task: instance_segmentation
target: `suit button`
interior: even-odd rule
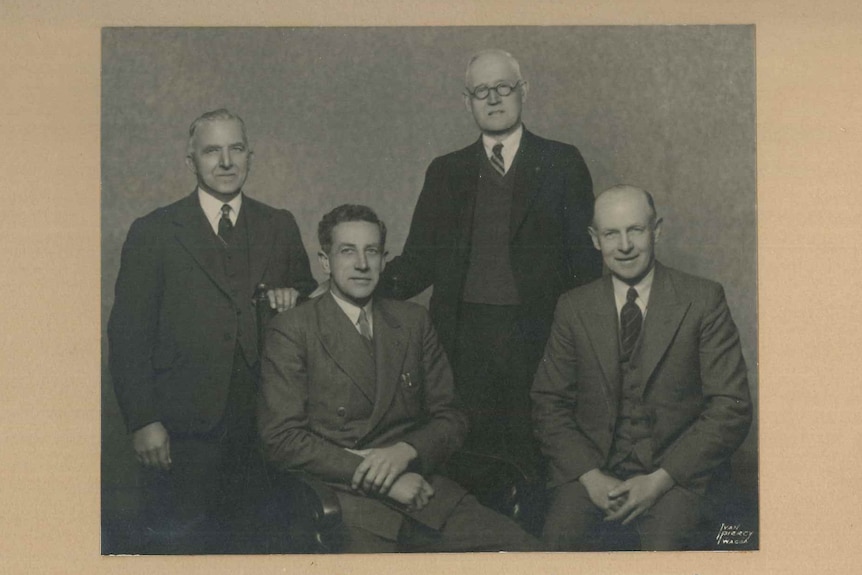
[[[337,415],[340,417],[344,417],[346,414],[346,409],[343,407],[338,407],[337,410]]]

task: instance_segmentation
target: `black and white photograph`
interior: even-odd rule
[[[751,551],[759,546],[755,25],[603,26],[206,28],[104,27],[101,40],[101,295],[102,317],[101,554],[213,554],[697,550]]]
[[[0,410],[0,572],[139,574],[593,574],[686,575],[852,573],[859,560],[856,478],[859,473],[862,310],[852,299],[862,273],[862,254],[852,240],[861,211],[862,4],[850,2],[627,0],[564,2],[553,0],[204,2],[0,2],[0,155],[3,159],[2,406]]]

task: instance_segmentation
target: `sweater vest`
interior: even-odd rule
[[[511,266],[509,238],[512,200],[517,167],[517,158],[505,176],[501,176],[492,166],[489,159],[483,154],[484,161],[480,161],[480,168],[475,206],[473,214],[470,256],[462,299],[464,302],[498,305],[518,305],[520,300]]]

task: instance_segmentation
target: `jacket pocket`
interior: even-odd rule
[[[399,378],[399,394],[409,413],[413,416],[417,416],[422,412],[424,389],[422,383],[422,377],[418,373],[412,372],[404,372]]]

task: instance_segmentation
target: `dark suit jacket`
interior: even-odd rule
[[[512,269],[525,317],[537,321],[537,338],[543,343],[552,319],[554,306],[561,292],[601,276],[600,255],[592,246],[587,229],[593,213],[592,179],[580,154],[574,146],[538,137],[525,129],[515,161],[517,167],[510,221],[509,247]],[[378,294],[405,300],[433,285],[430,311],[442,343],[451,356],[458,308],[469,262],[474,210],[481,162],[488,162],[480,139],[468,147],[435,159],[429,166],[402,254],[386,265]]]
[[[213,231],[202,210],[196,192],[170,205],[157,210],[133,222],[123,248],[121,265],[115,288],[115,300],[108,327],[111,373],[118,401],[130,431],[160,420],[169,431],[200,433],[208,431],[218,423],[224,411],[231,375],[240,314],[254,314],[252,299],[257,284],[264,283],[271,287],[294,287],[305,295],[316,287],[295,220],[289,211],[275,209],[244,196],[240,213],[248,228],[250,274],[241,293],[231,294]]]
[[[402,510],[394,502],[351,493],[348,486],[361,457],[346,450],[388,446],[404,440],[419,452],[415,470],[434,485],[436,493],[424,510],[409,515],[434,528],[438,528],[465,493],[460,486],[433,473],[462,443],[467,431],[466,418],[456,406],[451,370],[424,308],[414,304],[376,298],[373,305],[374,357],[370,354],[356,329],[330,293],[275,317],[268,326],[262,365],[262,389],[258,422],[268,458],[282,470],[308,473],[336,487],[342,508],[343,520],[394,540],[403,520]],[[367,376],[376,373],[375,381]]]
[[[656,467],[663,467],[677,483],[695,490],[703,490],[715,472],[727,465],[730,457],[747,435],[752,416],[746,368],[741,352],[738,333],[719,284],[670,269],[657,263],[645,320],[641,356],[643,380],[640,393],[651,416],[653,452]],[[607,463],[617,419],[621,387],[617,316],[610,275],[564,294],[560,299],[545,354],[536,375],[532,391],[534,421],[542,449],[549,462],[549,486],[553,487],[574,480],[592,468],[603,468]]]

